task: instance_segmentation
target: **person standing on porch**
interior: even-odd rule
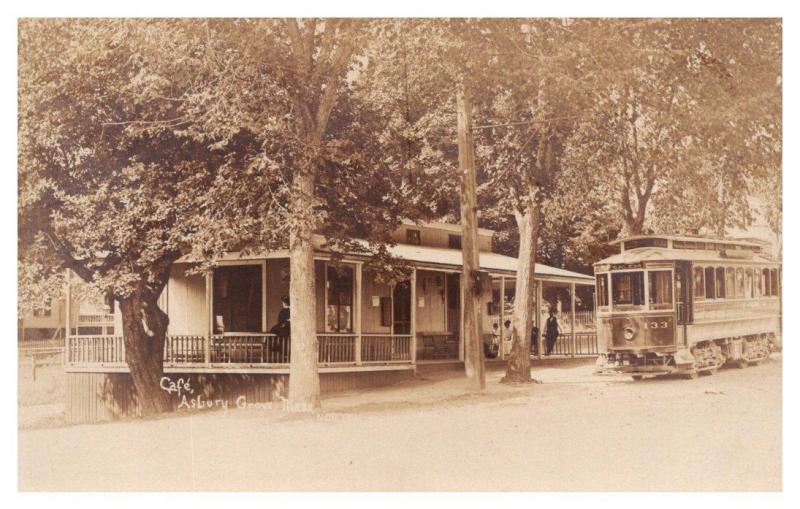
[[[549,317],[546,322],[545,329],[546,351],[546,355],[550,356],[560,333],[560,329],[555,310],[551,308],[549,312]]]
[[[274,353],[280,353],[282,357],[288,357],[289,347],[289,340],[291,331],[290,312],[290,301],[289,296],[282,296],[282,307],[279,312],[276,325],[272,328],[271,332],[277,336],[279,340],[278,343],[274,344],[271,349]]]

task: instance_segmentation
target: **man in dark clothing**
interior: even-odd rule
[[[288,296],[282,297],[282,309],[279,311],[276,325],[269,331],[278,337],[278,341],[272,344],[270,349],[273,353],[280,354],[282,362],[288,361],[288,354],[290,350],[290,332],[291,328],[290,315],[290,300]]]
[[[545,336],[546,344],[546,355],[550,356],[560,333],[558,321],[555,312],[551,309],[549,313],[549,317],[546,322]]]
[[[282,299],[282,308],[278,314],[277,323],[274,328],[276,334],[280,337],[288,337],[290,334],[290,301],[288,296],[284,296]]]

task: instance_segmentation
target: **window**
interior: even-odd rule
[[[672,309],[672,290],[671,271],[663,270],[658,271],[648,271],[649,303],[651,309]]]
[[[706,299],[713,299],[716,297],[715,292],[715,272],[713,267],[707,267],[704,269],[705,273],[705,295]]]
[[[326,331],[348,333],[353,331],[352,326],[353,292],[354,288],[353,279],[353,268],[348,266],[327,265],[327,279],[326,286],[327,290]]]
[[[763,287],[763,296],[770,296],[772,295],[771,291],[771,287],[770,274],[769,269],[762,269]]]
[[[725,269],[725,293],[727,298],[735,298],[736,294],[735,289],[735,270],[732,266]]]
[[[657,247],[666,248],[668,244],[667,239],[659,238],[643,238],[639,239],[629,240],[624,243],[624,250],[630,250],[645,247]]]
[[[675,249],[703,250],[706,248],[706,244],[704,242],[692,241],[687,241],[673,240],[672,247]]]
[[[454,249],[460,249],[462,248],[461,235],[453,234],[449,234],[448,239],[448,244],[449,248]]]
[[[705,296],[704,271],[703,267],[694,267],[693,272],[693,292],[695,300],[703,300]]]
[[[735,279],[736,277],[735,286],[735,296],[738,298],[745,298],[745,283],[744,268],[737,268],[735,272]]]
[[[608,274],[597,274],[596,277],[596,293],[597,303],[598,307],[608,307]]]
[[[261,265],[237,265],[218,267],[214,269],[213,278],[213,300],[214,332],[219,334],[233,332],[239,333],[252,332],[263,332],[263,316],[262,269]]]
[[[745,271],[745,298],[752,298],[756,295],[754,295],[753,272],[753,268],[747,268]]]
[[[38,306],[34,307],[33,312],[33,317],[50,317],[52,314],[52,302],[48,299],[43,306]]]
[[[414,229],[406,229],[406,243],[414,245],[421,245],[421,239],[420,230]]]
[[[756,268],[757,269],[753,269],[753,291],[754,297],[758,298],[763,296],[763,281],[762,274],[760,270]]]
[[[644,303],[644,295],[643,286],[644,276],[643,272],[629,272],[625,273],[612,273],[612,302],[613,306],[642,306]]]
[[[725,269],[721,267],[717,267],[715,270],[716,298],[721,299],[725,298],[726,294],[725,289]]]
[[[779,288],[778,273],[777,269],[771,269],[770,273],[771,277],[770,278],[770,282],[771,296],[779,296]]]

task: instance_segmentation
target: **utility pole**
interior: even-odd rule
[[[485,374],[481,335],[480,283],[483,279],[480,275],[477,224],[476,173],[472,132],[471,99],[468,87],[462,85],[457,98],[457,114],[460,190],[460,203],[462,234],[462,248],[463,262],[461,282],[462,299],[464,307],[464,315],[465,367],[469,390],[479,391],[485,389]]]

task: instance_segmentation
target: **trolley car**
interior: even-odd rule
[[[604,354],[598,359],[599,373],[625,372],[637,379],[652,375],[675,374],[693,378],[701,374],[710,374],[726,364],[742,367],[768,359],[772,350],[780,348],[781,306],[780,297],[780,265],[762,252],[762,245],[753,242],[672,236],[636,236],[617,241],[621,252],[595,264],[598,341]]]

